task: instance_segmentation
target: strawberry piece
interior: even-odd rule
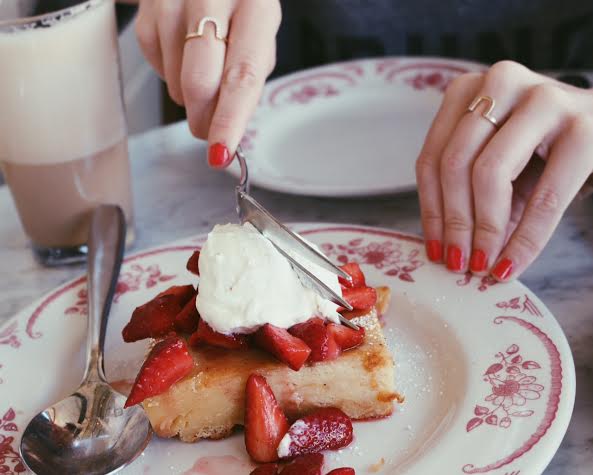
[[[335,450],[346,446],[352,442],[353,436],[353,430],[350,418],[341,410],[334,408],[323,408],[312,413],[294,422],[283,439],[288,438],[288,452],[279,454],[284,458],[289,458],[298,455],[316,453],[325,450]],[[283,446],[285,446],[285,440],[283,440]]]
[[[191,372],[193,365],[193,359],[189,352],[185,342],[182,338],[175,336],[170,336],[156,344],[148,355],[139,372],[132,387],[130,394],[124,406],[126,408],[137,404],[149,397],[155,396],[164,392],[171,386]]]
[[[303,323],[295,325],[288,330],[292,335],[304,341],[311,350],[309,361],[316,362],[330,360],[337,358],[340,353],[340,349],[333,338],[330,334],[324,322],[321,318],[315,317]]]
[[[354,330],[343,325],[341,325],[330,323],[327,327],[328,332],[335,341],[340,350],[343,351],[359,346],[364,341],[365,333],[365,329],[360,326],[358,331]]]
[[[303,365],[309,357],[311,350],[304,341],[290,334],[287,330],[269,324],[265,324],[254,334],[254,338],[257,345],[288,365],[293,370],[298,371]]]
[[[165,335],[174,330],[174,323],[175,317],[182,309],[182,307],[173,295],[166,295],[158,297],[135,309],[130,320],[122,331],[122,337],[125,342],[132,342],[148,338],[156,338]]]
[[[348,263],[339,267],[350,276],[351,280],[349,281],[340,277],[339,276],[339,281],[344,287],[349,288],[355,288],[362,287],[366,286],[366,282],[364,274],[360,268],[359,264],[355,263]]]
[[[377,301],[377,294],[375,289],[371,287],[360,287],[358,288],[347,288],[342,291],[344,299],[356,310],[367,310],[373,307]]]
[[[341,467],[343,468],[338,468],[331,471],[326,475],[356,475],[356,473],[354,469],[349,467]]]
[[[204,320],[200,320],[198,326],[197,331],[190,336],[189,342],[191,346],[198,346],[202,344],[233,350],[246,349],[248,346],[248,339],[247,335],[241,334],[232,334],[228,335],[217,332],[210,327]]]
[[[278,404],[274,395],[265,378],[261,375],[251,374],[246,382],[245,409],[245,445],[248,453],[255,462],[272,462],[278,460],[277,450],[278,444],[289,428],[289,423],[284,413]]]
[[[323,454],[319,453],[314,453],[301,456],[296,458],[288,464],[285,467],[281,473],[281,475],[322,475],[322,471],[324,460]]]
[[[279,467],[278,464],[273,463],[269,464],[262,465],[253,470],[250,474],[251,475],[277,475]]]
[[[197,294],[195,294],[186,304],[180,312],[175,316],[174,323],[175,330],[186,333],[192,333],[197,330],[200,317],[196,307],[196,300]]]
[[[192,273],[199,276],[200,275],[199,270],[199,262],[200,250],[195,250],[187,262],[186,267],[187,270]]]
[[[180,286],[173,286],[163,291],[156,296],[156,298],[167,296],[172,296],[179,304],[182,307],[193,297],[196,291],[192,285],[184,285]]]

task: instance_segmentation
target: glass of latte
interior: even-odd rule
[[[45,265],[58,265],[85,260],[87,234],[92,210],[99,204],[118,204],[124,211],[128,225],[128,245],[133,238],[131,184],[127,145],[127,130],[123,102],[114,0],[62,1],[0,0],[0,166],[13,197],[24,230],[31,242],[36,257]],[[51,10],[58,3],[60,10]]]

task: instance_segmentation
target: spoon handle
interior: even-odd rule
[[[103,355],[105,337],[109,312],[114,294],[123,256],[126,229],[124,216],[120,207],[113,205],[100,205],[94,210],[89,231],[87,273],[88,297],[87,365],[83,381],[106,381],[104,372]]]

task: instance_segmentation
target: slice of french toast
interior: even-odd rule
[[[234,351],[206,346],[190,349],[195,364],[191,373],[170,387],[166,392],[147,399],[142,403],[156,434],[162,437],[179,436],[182,441],[190,442],[200,439],[220,439],[230,435],[235,426],[243,425],[245,402],[245,384],[250,374],[257,373],[265,377],[272,389],[281,407],[289,418],[295,419],[317,408],[326,407],[339,408],[353,419],[381,418],[393,413],[393,403],[401,399],[394,387],[394,362],[385,342],[378,315],[384,312],[389,300],[389,288],[377,288],[379,297],[376,307],[366,314],[353,317],[352,322],[365,327],[365,338],[360,346],[344,352],[336,359],[306,365],[298,371],[294,371],[268,354],[255,348]]]

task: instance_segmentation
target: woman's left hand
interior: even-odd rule
[[[514,62],[505,61],[494,64],[486,73],[471,73],[460,76],[451,83],[427,136],[416,166],[423,226],[428,257],[433,261],[444,261],[448,269],[457,272],[470,271],[479,275],[490,273],[498,280],[503,281],[517,277],[527,268],[543,249],[571,201],[579,192],[593,170],[593,91],[575,88],[538,74]],[[467,110],[475,98],[478,103],[473,112]]]

